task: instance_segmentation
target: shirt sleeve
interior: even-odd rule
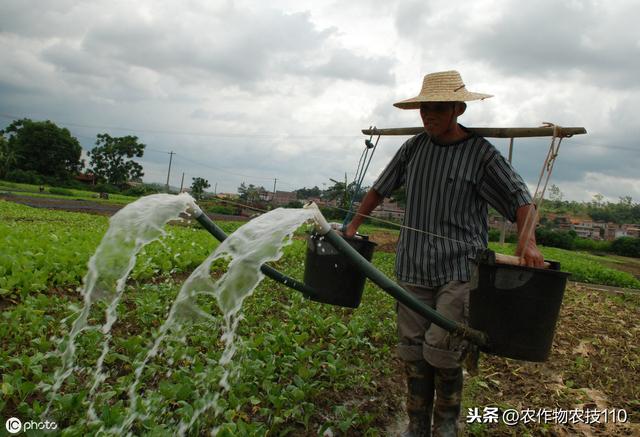
[[[377,193],[384,197],[388,197],[392,192],[400,187],[404,184],[406,176],[407,156],[407,149],[412,142],[414,137],[404,143],[374,183],[372,187]]]
[[[526,184],[518,173],[514,170],[512,165],[493,147],[484,169],[479,185],[479,192],[482,197],[501,214],[507,219],[512,222],[516,222],[516,212],[519,207],[533,203],[532,197]]]

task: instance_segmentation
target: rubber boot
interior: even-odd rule
[[[461,402],[463,382],[462,368],[457,368],[449,369],[435,368],[435,379],[436,397],[433,418],[434,425],[433,430],[434,437],[457,437],[458,433],[458,422],[461,409]]]
[[[434,389],[434,368],[425,361],[418,361],[406,362],[405,367],[407,382],[408,393],[406,407],[409,419],[409,425],[405,432],[401,434],[401,437],[431,437],[431,416],[433,407]]]

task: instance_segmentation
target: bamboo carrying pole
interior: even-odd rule
[[[566,137],[588,133],[584,127],[563,127],[550,125],[541,127],[515,127],[503,128],[487,127],[481,128],[471,127],[465,128],[483,137],[498,138],[510,138],[509,151],[509,161],[511,164],[513,151],[513,138],[536,137]],[[364,135],[393,136],[415,135],[425,132],[424,127],[393,128],[379,129],[373,128],[361,130]],[[496,261],[503,264],[517,265],[521,265],[521,259],[518,257],[499,254],[496,253]],[[504,244],[504,240],[506,220],[503,224],[500,240],[500,244]],[[549,268],[550,264],[546,261],[543,268]]]
[[[505,128],[493,127],[467,127],[468,130],[484,137],[495,138],[512,138],[535,137],[548,137],[553,136],[554,131],[554,127],[509,127]],[[409,127],[407,128],[363,129],[362,133],[366,135],[380,135],[384,136],[391,135],[399,136],[406,135],[416,135],[424,132],[424,127]],[[567,136],[578,135],[587,133],[585,127],[558,127],[559,136]]]
[[[521,258],[516,256],[501,254],[496,252],[495,257],[496,263],[503,264],[518,266],[522,266],[521,262]],[[545,261],[543,268],[546,269],[550,268],[551,264]]]

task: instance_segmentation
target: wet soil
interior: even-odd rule
[[[617,294],[592,289],[582,285],[572,285],[567,288],[557,327],[551,355],[545,363],[531,363],[487,355],[482,356],[479,376],[470,379],[465,391],[470,407],[496,406],[502,408],[560,409],[567,410],[607,409],[624,410],[628,418],[626,423],[615,423],[611,420],[593,424],[579,423],[553,424],[549,426],[533,423],[518,427],[485,426],[488,435],[521,435],[527,431],[534,435],[623,436],[640,435],[640,345],[637,339],[640,333],[640,323],[637,316],[640,305],[640,293],[632,292]]]
[[[600,417],[599,422],[589,424],[584,420],[547,423],[521,423],[515,426],[489,423],[466,424],[467,410],[463,408],[460,420],[463,435],[476,436],[640,436],[640,319],[640,291],[621,288],[571,282],[567,287],[550,357],[545,363],[529,363],[481,353],[478,376],[465,376],[464,408],[483,408],[489,407],[544,410],[608,410],[627,417],[624,423]],[[371,234],[370,239],[378,244],[377,251],[395,253],[398,234],[382,231]],[[612,262],[610,266],[640,276],[640,261],[618,257],[622,264]],[[385,429],[386,435],[397,435],[405,429],[408,420],[400,409],[398,416]],[[398,387],[402,397],[405,388]]]
[[[398,234],[387,231],[376,231],[369,236],[370,240],[377,244],[375,250],[379,252],[391,253],[395,253],[397,245],[398,238]]]

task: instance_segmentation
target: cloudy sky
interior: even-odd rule
[[[417,95],[425,73],[451,69],[459,70],[469,90],[494,94],[495,98],[471,103],[460,121],[467,126],[539,126],[544,120],[564,126],[584,126],[589,133],[563,141],[552,179],[569,200],[589,200],[598,192],[613,201],[627,194],[640,201],[640,123],[640,33],[637,29],[640,1],[565,0],[526,2],[513,0],[439,1],[368,1],[276,0],[266,1],[176,0],[156,1],[2,0],[0,4],[0,129],[16,118],[47,119],[70,129],[87,150],[94,146],[96,133],[107,132],[114,136],[135,135],[148,146],[144,157],[145,181],[165,183],[170,151],[174,151],[171,184],[179,187],[183,171],[186,183],[200,175],[221,191],[234,192],[242,181],[271,188],[276,177],[279,191],[330,184],[329,179],[352,178],[364,145],[363,128],[419,126],[418,112],[395,109],[391,103]],[[515,141],[514,166],[534,188],[550,140],[522,139]],[[370,184],[406,137],[382,137],[365,183]],[[507,142],[495,139],[494,144],[506,154]]]

